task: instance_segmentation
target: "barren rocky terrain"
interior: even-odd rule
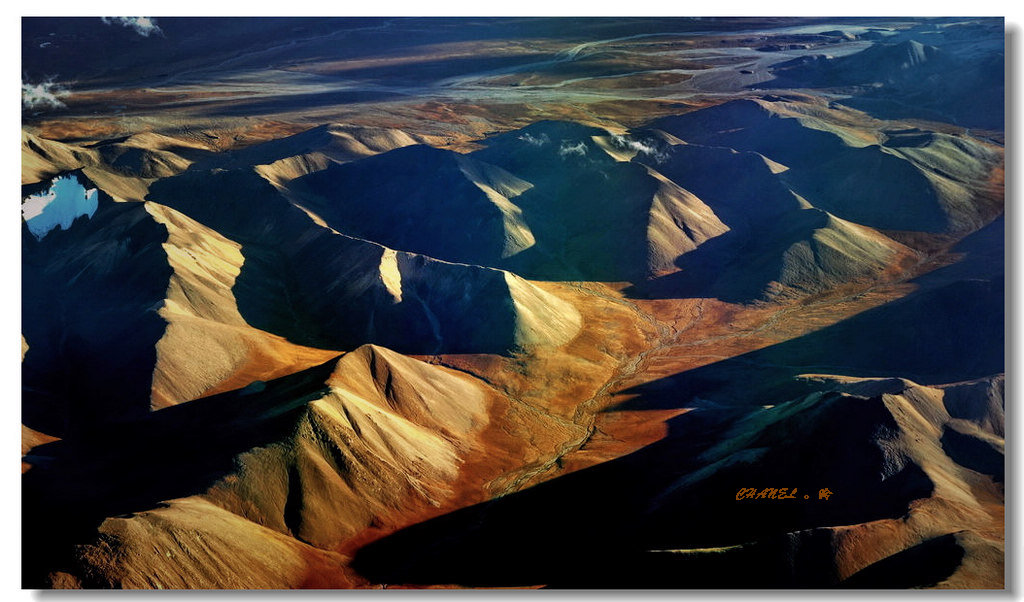
[[[22,23],[22,533],[23,586],[30,588],[983,588],[1004,588],[1004,33],[1002,19],[570,18],[453,19],[25,18]]]

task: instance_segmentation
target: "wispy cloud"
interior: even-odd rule
[[[101,19],[106,25],[117,24],[132,29],[141,36],[148,37],[152,34],[158,34],[162,35],[162,31],[156,23],[155,19],[148,17],[101,17]]]
[[[564,158],[571,155],[574,155],[582,157],[586,155],[587,151],[585,144],[581,141],[574,145],[570,145],[567,141],[562,141],[558,150],[559,155]]]
[[[547,135],[548,134],[542,133],[539,137],[535,137],[528,133],[525,133],[518,137],[518,139],[527,143],[534,146],[540,147],[548,143],[550,140]]]
[[[668,159],[668,154],[659,149],[653,141],[646,141],[634,140],[625,136],[619,135],[612,135],[612,141],[613,145],[621,149],[629,149],[634,151],[651,157],[658,163],[662,163]]]
[[[36,84],[32,84],[27,82],[23,82],[22,87],[22,104],[24,109],[51,109],[62,108],[66,106],[59,98],[68,94],[66,90],[51,80],[47,80]]]

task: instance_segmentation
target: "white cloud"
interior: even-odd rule
[[[61,108],[66,105],[59,98],[68,94],[65,89],[50,80],[35,84],[23,82],[22,87],[22,104],[24,109],[50,109]]]
[[[147,17],[101,17],[101,19],[106,25],[117,24],[132,29],[141,36],[148,37],[152,34],[162,34],[162,31],[156,23],[154,18]]]
[[[658,149],[654,144],[649,141],[642,141],[634,140],[624,136],[618,135],[612,135],[612,141],[613,145],[622,149],[629,149],[634,151],[651,157],[658,163],[662,163],[668,159],[668,155],[664,152]]]
[[[558,150],[559,155],[563,158],[570,155],[576,155],[582,157],[586,155],[587,149],[585,145],[582,141],[574,145],[570,145],[567,141],[562,141]]]
[[[546,134],[542,133],[539,137],[535,137],[528,133],[524,133],[524,134],[518,137],[518,139],[527,143],[531,145],[539,147],[544,145],[551,141]]]

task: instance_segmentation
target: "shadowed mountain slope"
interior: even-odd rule
[[[893,44],[883,43],[874,44],[860,52],[835,58],[818,55],[797,58],[773,66],[773,71],[778,75],[805,83],[823,86],[844,86],[871,83],[898,83],[931,77],[953,69],[958,66],[955,58],[939,48],[910,39]]]
[[[1002,276],[989,280],[964,280],[924,289],[798,338],[716,362],[638,387],[634,392],[653,407],[667,407],[698,397],[725,403],[745,403],[751,396],[768,401],[788,399],[807,392],[808,384],[793,377],[809,372],[868,377],[890,376],[910,378],[923,384],[973,379],[1002,372],[1004,368],[1004,323],[1002,311],[1004,283]]]
[[[869,566],[954,530],[966,532],[957,536],[956,554],[932,554],[902,575],[911,586],[932,586],[943,581],[951,587],[1002,583],[999,575],[973,572],[1003,550],[993,535],[1000,524],[989,512],[1002,496],[988,473],[967,468],[945,452],[942,433],[954,422],[941,404],[941,392],[910,385],[865,397],[835,392],[818,392],[775,406],[742,411],[703,404],[672,420],[668,437],[631,455],[542,484],[527,491],[473,507],[411,527],[361,549],[353,565],[375,581],[425,584],[498,585],[546,585],[561,587],[834,587]],[[757,492],[784,487],[793,499],[739,499],[738,492],[752,487]],[[857,577],[861,587],[883,586],[888,578],[867,573]],[[567,557],[558,542],[575,541],[575,553]],[[550,509],[573,507],[573,521]],[[828,498],[818,497],[824,487],[832,491]]]
[[[38,300],[24,311],[23,333],[30,350],[25,355],[25,381],[31,388],[25,399],[26,422],[49,434],[64,433],[63,421],[84,426],[93,422],[129,417],[148,407],[158,409],[258,379],[279,376],[323,361],[335,353],[301,347],[249,325],[238,312],[232,289],[243,261],[238,245],[170,208],[153,203],[117,203],[101,191],[93,217],[81,216],[66,229],[54,229],[38,241],[25,230],[23,292]],[[91,183],[77,171],[68,176]],[[90,417],[68,418],[79,412],[89,413]]]
[[[204,151],[163,135],[146,133],[87,147],[48,140],[22,131],[22,178],[23,192],[34,192],[33,186],[42,186],[52,178],[64,172],[79,170],[99,188],[118,201],[141,201],[145,197],[149,184],[159,178],[176,174],[187,169],[191,162],[178,153],[190,154]]]
[[[487,423],[487,399],[482,389],[465,376],[409,359],[383,348],[365,346],[339,359],[294,375],[186,404],[41,448],[30,459],[35,465],[26,477],[26,578],[35,586],[46,580],[96,587],[235,587],[258,584],[262,587],[294,587],[307,582],[346,583],[335,548],[358,530],[440,502],[449,496],[462,458],[479,447],[476,436]],[[251,543],[232,557],[233,535]],[[268,570],[253,576],[251,562]],[[214,562],[217,572],[203,569],[204,562]],[[151,548],[158,540],[163,547],[154,555]]]
[[[515,199],[537,241],[535,257],[526,252],[510,261],[511,270],[563,279],[636,280],[675,269],[671,260],[678,256],[677,250],[687,252],[728,229],[693,191],[681,190],[650,169],[613,158],[597,140],[608,135],[606,131],[565,122],[539,122],[525,128],[493,137],[485,142],[486,148],[470,155],[475,159],[498,166],[534,185]],[[546,268],[548,257],[564,268],[561,275]]]
[[[206,172],[190,172],[156,183],[149,198],[172,207],[240,243],[245,262],[233,289],[242,315],[251,325],[283,336],[296,343],[325,348],[348,349],[369,341],[388,345],[405,352],[503,352],[521,346],[565,343],[579,330],[579,315],[571,306],[510,273],[482,267],[444,262],[425,256],[400,252],[320,226],[250,169]]]
[[[815,122],[781,113],[787,107],[751,100],[736,100],[691,113],[656,120],[652,125],[686,142],[756,152],[789,168],[778,175],[781,182],[816,206],[847,220],[875,228],[928,231],[963,231],[980,227],[999,212],[977,198],[979,189],[984,190],[991,170],[1000,160],[995,151],[966,139],[940,135],[926,136],[901,144],[897,132],[885,146],[855,139],[856,131],[819,120]]]
[[[632,589],[999,589],[1005,587],[1006,392],[1005,365],[1005,21],[980,17],[646,18],[83,18],[22,19],[21,586],[58,589],[609,588]]]
[[[345,162],[406,146],[424,142],[422,137],[410,135],[398,129],[364,127],[342,124],[324,124],[294,135],[257,144],[238,150],[215,154],[196,166],[201,169],[211,169],[217,167],[227,169],[260,165],[271,165],[284,160],[319,157],[335,162]]]
[[[987,34],[988,39],[967,48],[960,41],[949,39],[947,34],[927,36],[939,47],[910,38],[890,43],[878,43],[851,55],[835,57],[821,55],[802,57],[775,65],[770,69],[778,80],[768,83],[767,87],[842,87],[859,92],[841,103],[888,119],[916,117],[951,122],[970,127],[1001,129],[1004,125],[1004,52],[1003,33],[1000,28]]]
[[[142,204],[117,204],[100,191],[98,205],[92,217],[81,216],[67,230],[55,229],[38,242],[24,224],[22,229],[23,295],[32,302],[23,304],[22,333],[29,346],[23,362],[23,421],[28,427],[60,437],[113,416],[127,417],[148,412],[157,342],[165,332],[166,322],[157,312],[163,303],[172,272],[163,248],[168,238],[167,228],[153,220]]]
[[[742,303],[762,299],[775,300],[824,292],[836,286],[853,282],[883,281],[893,279],[919,260],[919,254],[871,229],[848,222],[818,209],[810,208],[795,211],[744,236],[737,229],[679,259],[680,272],[651,280],[630,290],[635,295],[657,298],[675,298],[713,296],[722,300]]]
[[[777,167],[758,153],[715,146],[661,143],[653,157],[638,155],[631,160],[648,163],[676,184],[699,195],[730,230],[675,259],[680,271],[635,286],[634,294],[657,297],[689,297],[714,296],[727,301],[742,302],[822,292],[842,283],[893,278],[920,259],[916,252],[874,230],[810,206],[806,200],[789,189]]]
[[[467,155],[421,146],[413,146],[326,169],[291,182],[287,190],[290,197],[340,232],[374,241],[399,250],[422,253],[443,260],[504,268],[531,278],[564,279],[632,280],[675,269],[671,261],[727,229],[697,197],[648,168],[613,159],[593,139],[607,132],[565,122],[543,122],[486,140],[487,148]]]
[[[456,153],[424,146],[412,146],[375,157],[343,165],[336,165],[301,179],[296,185],[308,191],[306,207],[336,230],[401,250],[424,254],[446,261],[500,266],[503,260],[534,245],[534,236],[523,220],[522,212],[511,200],[533,185],[497,168],[479,163]]]

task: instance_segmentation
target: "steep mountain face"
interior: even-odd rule
[[[127,417],[147,412],[152,370],[155,360],[155,343],[163,336],[166,324],[157,312],[162,305],[172,272],[162,246],[167,240],[167,229],[153,220],[142,204],[117,204],[101,191],[93,217],[80,217],[68,230],[55,229],[38,242],[23,224],[22,248],[23,264],[23,292],[32,302],[23,306],[23,335],[29,347],[23,362],[25,424],[31,428],[60,437],[114,416]]]
[[[847,57],[840,65],[852,64],[856,67],[868,70],[873,70],[876,77],[881,76],[892,78],[894,73],[903,72],[910,70],[921,70],[934,72],[948,69],[954,64],[954,60],[943,51],[933,46],[923,44],[915,40],[907,40],[892,46],[874,45],[865,50],[864,53],[854,59]]]
[[[309,192],[305,206],[336,230],[356,237],[375,241],[395,249],[424,254],[446,261],[497,266],[505,259],[533,246],[536,241],[513,199],[533,186],[498,168],[473,161],[456,153],[424,146],[412,146],[357,162],[334,166],[301,179],[296,184]]]
[[[460,105],[453,100],[370,109],[358,102],[344,108],[358,126],[304,105],[290,121],[235,119],[228,91],[153,131],[74,144],[23,132],[23,580],[31,588],[310,588],[402,586],[953,588],[1003,586],[1005,448],[1003,151],[997,136],[919,121],[888,121],[800,91],[691,107],[672,101],[684,87],[652,104],[572,102]],[[775,75],[823,73],[856,89],[872,76],[891,92],[943,81],[945,69],[965,69],[943,49],[898,42],[860,53],[775,66]],[[476,79],[480,100],[494,82],[523,81],[533,98],[561,88],[560,72],[584,77],[629,66],[628,55],[540,38],[554,53],[530,71],[488,71]],[[770,59],[725,34],[706,41],[715,59],[698,69],[706,80],[768,83]],[[325,52],[384,35],[428,36],[386,19],[350,39],[318,28],[300,43]],[[478,57],[458,44],[411,69],[403,56],[378,56],[387,71],[436,73]],[[58,177],[82,187],[86,198],[50,214],[60,226],[47,231],[38,220]],[[670,62],[684,41],[644,34],[593,43],[641,47]],[[331,123],[251,146],[223,132],[290,133],[324,120]],[[840,45],[857,37],[842,29],[793,39]],[[291,61],[279,70],[296,81],[324,81]],[[342,76],[348,82],[378,71],[363,64]],[[265,60],[227,54],[218,57],[232,65]],[[287,45],[266,47],[268,56],[289,56]]]
[[[893,44],[874,44],[862,51],[851,55],[833,58],[822,55],[803,57],[775,65],[772,69],[781,76],[801,80],[811,80],[814,84],[836,86],[863,84],[876,82],[892,84],[922,79],[957,68],[958,61],[939,48],[910,39]]]
[[[666,181],[660,174],[636,164],[620,161],[609,154],[599,139],[608,135],[605,131],[562,122],[543,122],[487,140],[487,147],[470,155],[474,158],[500,167],[534,185],[514,199],[537,241],[536,247],[510,260],[512,270],[545,278],[582,278],[600,280],[636,280],[675,269],[671,262],[677,249],[690,250],[727,229],[699,199]]]
[[[1002,99],[1004,95],[1004,80],[999,74],[1003,68],[1004,52],[1001,44],[996,48],[987,48],[988,44],[980,44],[971,51],[965,53],[961,41],[944,32],[929,37],[942,48],[899,35],[900,41],[873,44],[861,52],[839,57],[820,55],[802,57],[774,65],[771,70],[778,79],[773,84],[778,87],[841,87],[860,91],[843,104],[870,112],[883,118],[901,118],[913,117],[952,122],[965,126],[997,129],[1003,127]]]
[[[23,193],[31,193],[62,173],[78,170],[117,201],[140,201],[144,199],[150,183],[159,178],[176,174],[187,169],[191,162],[185,155],[196,156],[204,152],[203,148],[160,135],[149,133],[111,140],[89,147],[78,146],[44,139],[23,131],[22,138],[22,179]]]
[[[333,549],[375,520],[380,521],[405,503],[437,505],[451,494],[450,483],[457,478],[460,459],[479,446],[474,437],[488,422],[485,392],[468,379],[381,348],[364,346],[341,358],[327,381],[328,392],[297,414],[293,434],[281,444],[245,454],[238,478],[219,481],[207,495],[216,503],[252,521],[290,535],[321,549]],[[275,482],[280,489],[266,486]]]
[[[838,136],[798,125],[797,119],[777,117],[753,101],[736,101],[654,123],[668,136],[653,144],[654,152],[632,156],[632,161],[649,165],[680,186],[697,194],[730,230],[719,237],[675,259],[682,271],[638,285],[636,291],[645,295],[677,297],[713,295],[722,299],[739,302],[823,292],[845,282],[892,279],[920,260],[919,254],[864,224],[822,210],[821,205],[837,207],[862,219],[869,211],[868,198],[849,193],[804,196],[809,189],[793,185],[811,180],[794,175],[801,170],[824,182],[833,182],[817,172],[832,163],[843,177],[860,182],[864,175],[843,150],[835,160],[820,150],[835,145],[847,148]],[[949,194],[949,203],[979,214],[978,206]],[[897,212],[879,210],[883,223],[890,224]],[[918,225],[927,219],[920,214],[911,217]],[[989,173],[984,168],[974,174]]]
[[[152,407],[157,409],[246,384],[254,380],[268,380],[320,363],[333,356],[335,352],[294,345],[280,336],[252,327],[240,314],[234,288],[244,263],[240,245],[166,206],[148,202],[144,205],[154,221],[167,228],[167,240],[163,246],[171,272],[163,304],[157,312],[168,325],[156,346],[157,362],[153,372]]]
[[[742,302],[763,299],[778,299],[825,292],[838,286],[854,282],[883,281],[894,278],[919,261],[919,254],[871,229],[838,218],[818,209],[809,208],[791,211],[775,222],[744,234],[739,230],[680,259],[681,272],[646,282],[636,288],[637,293],[659,297],[681,297],[712,294],[721,299]]]
[[[491,266],[542,279],[580,278],[606,280],[630,280],[674,270],[673,259],[727,230],[711,210],[694,196],[652,170],[614,159],[594,138],[608,132],[567,123],[545,122],[487,140],[488,148],[465,155],[424,146],[413,146],[329,168],[291,182],[286,194],[339,232],[379,242],[395,249],[425,254],[442,260]]]
[[[63,171],[71,171],[81,167],[93,159],[93,153],[83,148],[37,137],[23,130],[21,143],[22,165],[22,186],[36,184],[49,179]]]
[[[405,146],[423,143],[426,139],[395,129],[353,126],[344,124],[325,124],[294,135],[265,142],[238,150],[209,156],[200,167],[208,169],[218,167],[226,169],[259,165],[273,166],[280,161],[319,157],[340,163],[370,156]]]
[[[472,265],[448,263],[424,256],[397,251],[317,224],[253,171],[245,170],[190,172],[155,184],[150,199],[159,200],[239,241],[246,264],[234,286],[242,315],[254,326],[282,335],[293,342],[331,349],[347,349],[369,341],[393,346],[398,350],[415,353],[456,352],[500,352],[523,346],[566,343],[579,329],[579,315],[571,306],[510,273]]]
[[[962,424],[951,418],[942,402],[942,390],[924,388],[909,382],[873,391],[861,381],[843,381],[846,386],[860,389],[860,394],[817,393],[750,414],[730,428],[723,440],[699,456],[705,467],[676,480],[653,504],[651,542],[656,549],[733,546],[716,559],[708,551],[694,550],[692,558],[678,561],[677,570],[686,571],[687,564],[725,567],[735,562],[746,565],[772,554],[788,554],[809,559],[820,554],[822,562],[811,561],[787,570],[777,564],[769,571],[756,571],[744,581],[827,586],[858,581],[860,586],[891,587],[897,579],[920,586],[973,581],[970,564],[984,561],[984,554],[1001,554],[1001,547],[977,537],[981,550],[963,542],[933,554],[904,575],[870,568],[902,550],[913,549],[947,533],[942,525],[954,514],[976,531],[986,533],[998,525],[989,505],[1000,495],[991,480],[1002,472],[1001,463],[979,471],[975,460],[950,449],[947,440]],[[811,507],[744,499],[731,500],[734,512],[742,518],[725,530],[736,529],[734,536],[687,526],[671,530],[672,517],[693,515],[715,491],[766,487],[785,482],[796,497],[816,497]],[[787,456],[798,454],[809,459],[799,470],[781,469]],[[836,546],[845,550],[838,558],[825,553]],[[1001,446],[991,452],[1001,459]],[[977,435],[992,440],[992,433]],[[822,488],[832,493],[821,498]]]
[[[336,549],[349,537],[372,523],[383,524],[419,507],[430,508],[449,497],[463,457],[480,446],[478,435],[488,423],[488,398],[483,389],[466,376],[408,358],[383,348],[365,345],[338,360],[270,382],[257,382],[244,388],[155,413],[110,431],[133,435],[109,437],[105,431],[50,445],[26,482],[27,493],[41,505],[28,511],[32,517],[50,517],[50,522],[32,522],[26,541],[28,575],[36,586],[47,574],[35,572],[43,562],[59,563],[52,585],[123,587],[297,587],[320,578],[336,586],[346,583]],[[104,519],[113,510],[164,499],[171,500],[159,509]],[[253,544],[232,558],[233,536]],[[99,518],[98,535],[88,536],[90,521]],[[89,483],[91,495],[69,495]],[[252,563],[268,571],[252,575]],[[75,478],[60,476],[72,468]]]
[[[806,383],[792,378],[800,373],[829,371],[857,377],[879,376],[902,377],[926,384],[975,379],[1002,372],[1005,368],[1001,349],[1004,341],[1004,321],[1000,310],[1004,293],[1004,281],[1001,275],[991,280],[973,279],[923,287],[919,290],[811,333],[753,351],[704,365],[643,387],[655,396],[671,390],[676,397],[713,399],[724,404],[744,403],[753,395],[776,400],[790,398],[807,392]],[[927,322],[917,318],[928,315]]]
[[[815,206],[856,223],[882,229],[930,231],[970,231],[989,221],[994,214],[985,203],[965,202],[967,196],[976,200],[998,158],[996,152],[976,143],[960,139],[955,143],[941,136],[918,139],[912,144],[869,144],[848,128],[785,114],[786,107],[763,101],[737,100],[699,111],[656,121],[654,126],[686,142],[756,152],[788,168],[778,176],[785,185]]]
[[[306,175],[323,170],[333,165],[371,156],[406,146],[420,144],[432,141],[432,137],[412,135],[398,129],[368,127],[342,124],[326,124],[283,138],[275,139],[236,150],[205,156],[196,166],[200,169],[233,169],[253,167],[260,175],[287,194],[285,187],[291,181]]]
[[[657,170],[683,188],[692,192],[705,201],[733,232],[749,233],[764,223],[803,206],[798,198],[783,183],[763,156],[754,152],[737,150],[718,145],[687,144],[666,145],[660,152],[659,160],[639,155],[632,160]]]
[[[169,151],[150,148],[142,145],[149,144],[148,140],[140,142],[129,140],[124,143],[116,143],[103,145],[97,148],[98,154],[102,162],[116,172],[128,176],[149,179],[156,179],[177,174],[187,169],[191,162]]]
[[[130,417],[145,411],[195,399],[239,379],[273,377],[323,361],[334,353],[300,347],[249,325],[238,312],[237,302],[231,290],[243,261],[237,244],[167,207],[153,203],[122,204],[100,191],[97,211],[90,217],[82,216],[66,230],[56,229],[38,241],[25,239],[23,253],[25,267],[23,287],[39,301],[25,308],[24,337],[29,346],[24,362],[27,391],[26,422],[47,433],[65,436],[73,428]]]
[[[951,415],[948,388],[923,387],[907,380],[848,379],[819,376],[814,393],[760,408],[754,398],[744,410],[723,408],[707,402],[674,419],[666,438],[633,454],[505,498],[428,521],[361,549],[354,566],[376,581],[426,584],[456,582],[484,586],[495,583],[547,583],[563,587],[720,587],[726,583],[746,587],[970,587],[991,582],[993,559],[1001,558],[1001,437]],[[579,501],[571,522],[541,511],[558,502]],[[577,541],[579,550],[569,560],[555,548],[555,541]],[[957,447],[951,432],[976,443]],[[918,554],[922,557],[899,570],[903,558]],[[953,522],[961,529],[951,534],[946,525]],[[600,508],[581,501],[602,499]],[[709,520],[713,516],[729,517],[721,522]],[[803,458],[795,468],[791,458]]]
[[[675,271],[675,260],[714,238],[728,233],[729,229],[704,201],[658,172],[648,168],[648,175],[658,180],[658,188],[654,195],[650,210],[646,236],[649,242],[647,256],[648,275],[656,276],[667,271]]]
[[[25,309],[26,424],[42,433],[63,436],[73,429],[179,403],[261,379],[277,377],[325,360],[333,353],[322,349],[350,349],[366,341],[387,342],[406,350],[496,350],[567,343],[580,329],[580,315],[567,303],[507,272],[444,262],[394,251],[321,228],[277,195],[261,178],[252,173],[243,183],[256,183],[280,214],[247,211],[250,222],[233,227],[208,216],[219,208],[212,202],[200,217],[247,242],[246,232],[258,232],[263,236],[256,245],[242,244],[160,202],[121,205],[101,190],[96,212],[37,240],[25,231],[25,294],[40,300]],[[95,187],[80,171],[76,177]]]

